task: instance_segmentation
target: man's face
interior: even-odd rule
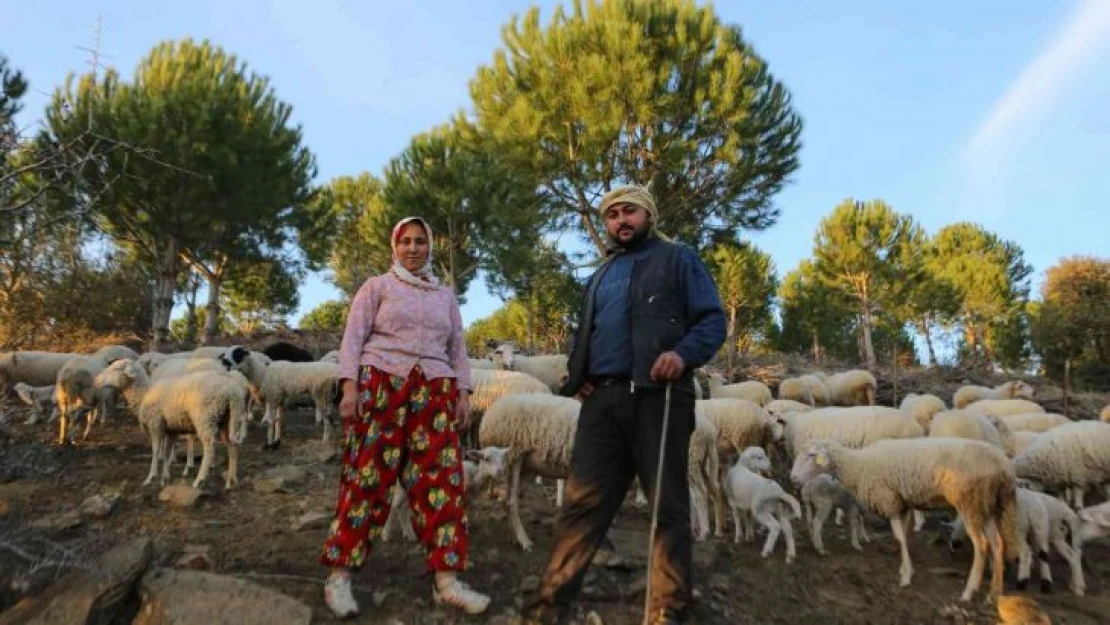
[[[646,237],[650,229],[650,220],[646,209],[636,204],[628,203],[616,203],[607,208],[604,217],[607,231],[612,240],[622,247],[633,247]]]

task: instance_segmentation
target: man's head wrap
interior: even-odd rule
[[[634,204],[645,209],[649,216],[651,221],[649,232],[658,238],[665,240],[671,240],[658,231],[659,214],[654,199],[648,187],[636,185],[628,185],[613,189],[602,197],[599,207],[600,216],[604,219],[607,209],[615,204],[622,203]]]

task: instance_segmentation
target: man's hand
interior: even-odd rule
[[[464,389],[460,389],[455,411],[457,423],[457,430],[465,430],[469,428],[471,419],[470,416],[469,395],[469,391]]]
[[[587,381],[582,384],[579,390],[575,395],[576,399],[581,402],[586,398],[593,392],[594,388],[593,384]]]
[[[674,351],[667,351],[659,355],[650,372],[650,376],[653,381],[672,381],[678,379],[685,369],[685,364],[682,358]]]

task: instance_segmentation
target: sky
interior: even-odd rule
[[[918,220],[931,234],[952,221],[973,220],[1020,244],[1034,268],[1034,289],[1039,288],[1044,270],[1066,255],[1103,254],[1110,227],[1110,174],[1110,1],[1051,2],[1002,0],[911,2],[872,0],[765,2],[731,0],[714,5],[723,20],[741,25],[746,38],[793,95],[793,103],[804,121],[799,169],[775,201],[782,213],[778,224],[749,238],[772,255],[780,276],[811,255],[814,231],[841,200],[880,198]],[[199,0],[183,3],[124,0],[76,3],[71,0],[5,2],[0,22],[0,50],[32,83],[20,124],[39,121],[49,94],[70,71],[84,71],[100,15],[102,61],[129,77],[140,58],[162,39],[208,38],[247,61],[253,70],[270,76],[278,96],[291,104],[319,165],[318,182],[363,171],[379,172],[417,134],[470,107],[468,81],[501,44],[500,31],[514,13],[523,13],[532,2],[503,0],[386,2]],[[322,275],[312,275],[302,287],[300,307],[289,322],[339,293]],[[467,324],[492,312],[501,302],[473,280],[461,313]],[[543,2],[541,17],[545,24],[555,3]]]

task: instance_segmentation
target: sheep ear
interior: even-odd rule
[[[485,457],[482,450],[470,449],[465,452],[465,458],[473,461],[478,462],[483,461]]]

